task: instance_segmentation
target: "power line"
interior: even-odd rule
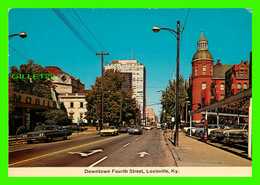
[[[10,45],[8,46],[13,49],[13,50],[21,56],[28,61],[30,60],[28,59],[18,51]]]
[[[104,46],[99,42],[91,31],[83,21],[81,18],[73,8],[72,9],[73,11],[77,17],[84,26],[95,40],[103,49],[104,51],[108,53]]]
[[[188,17],[189,16],[190,8],[189,8],[186,18],[185,23],[183,29],[184,31]]]
[[[183,34],[183,33],[185,29],[188,18],[190,10],[190,9],[189,7],[186,18],[183,28],[183,29],[181,33],[181,36],[180,41],[181,41]]]
[[[56,14],[57,15],[59,16],[61,20],[65,23],[67,27],[71,29],[71,30],[78,38],[78,39],[82,41],[82,43],[94,53],[96,53],[96,52],[91,46],[80,33],[73,25],[66,17],[59,9],[54,9],[53,7],[53,10]]]

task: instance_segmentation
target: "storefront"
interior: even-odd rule
[[[34,96],[15,92],[13,91],[9,91],[9,135],[15,135],[17,130],[20,126],[24,126],[26,130],[30,131],[34,129],[34,128],[38,122],[42,122],[44,117],[42,113],[47,110],[54,108],[56,108],[56,102],[51,100]]]

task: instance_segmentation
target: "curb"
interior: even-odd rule
[[[9,148],[11,146],[15,146],[25,144],[27,144],[27,142],[20,137],[16,137],[18,138],[11,136],[9,136],[8,141]],[[73,132],[71,136],[68,137],[75,137],[83,135],[92,135],[99,134],[99,131],[90,131],[86,132],[80,132],[82,133]]]
[[[166,138],[166,134],[164,132],[163,134],[164,138],[167,143],[167,145],[172,156],[175,162],[176,167],[178,167],[179,166],[177,161],[181,161],[181,160],[175,151],[173,147],[172,149],[170,146],[170,142],[174,148],[174,146],[173,143],[170,138]]]

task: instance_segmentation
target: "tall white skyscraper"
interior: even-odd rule
[[[105,70],[112,69],[117,70],[121,73],[123,74],[125,73],[130,74],[128,73],[132,74],[132,82],[133,98],[135,98],[137,102],[142,115],[141,118],[144,119],[145,119],[146,95],[146,73],[145,66],[140,63],[139,64],[137,60],[113,60],[109,65],[108,63],[105,67]]]

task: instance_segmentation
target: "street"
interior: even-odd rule
[[[108,136],[102,137],[99,135],[80,135],[76,137],[70,138],[67,140],[60,140],[49,143],[45,143],[23,144],[23,146],[16,146],[9,149],[9,167],[95,167],[132,167],[136,166],[141,167],[150,167],[175,166],[175,162],[167,146],[161,130],[159,129],[155,129],[151,130],[144,130],[143,135],[130,135],[127,133],[121,133],[117,136]]]

